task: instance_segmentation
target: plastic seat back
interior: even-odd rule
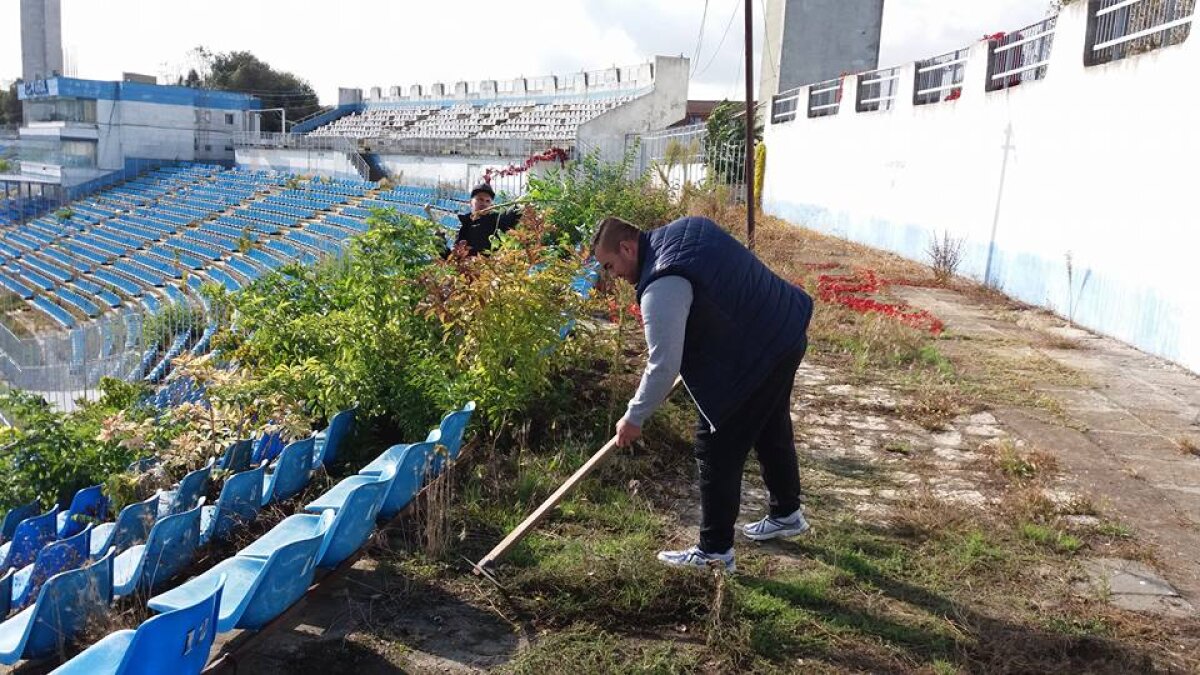
[[[336,517],[332,511],[327,511],[320,516],[320,523],[313,536],[295,541],[281,547],[271,554],[243,609],[237,623],[237,628],[255,630],[261,628],[284,612],[305,594],[312,582],[325,538]]]
[[[157,519],[157,510],[158,496],[154,495],[146,500],[128,505],[118,514],[108,547],[115,547],[117,554],[133,546],[144,543]]]
[[[210,463],[205,466],[189,473],[182,479],[172,498],[171,504],[166,515],[175,515],[193,509],[205,491],[213,465]]]
[[[253,442],[250,440],[239,440],[231,444],[218,464],[218,468],[235,473],[239,473],[248,470],[251,464],[251,459],[253,452]]]
[[[66,539],[50,543],[38,552],[29,575],[19,592],[14,587],[12,594],[10,610],[23,608],[35,600],[42,585],[53,575],[80,567],[90,559],[90,535],[93,527],[90,523],[80,532]]]
[[[0,542],[11,540],[17,527],[20,522],[37,515],[40,511],[40,506],[35,500],[27,504],[16,507],[9,511],[5,516],[0,526]]]
[[[279,501],[287,499],[301,492],[310,479],[312,468],[312,451],[314,439],[311,437],[289,443],[280,454],[273,472],[272,501]]]
[[[456,459],[459,453],[466,428],[474,412],[476,405],[474,401],[470,401],[460,410],[452,412],[446,415],[439,426],[441,433],[441,442],[446,448],[450,459]]]
[[[260,436],[254,443],[251,459],[252,464],[268,463],[274,460],[283,449],[282,439],[278,432],[272,432]]]
[[[217,511],[209,538],[214,539],[226,537],[234,528],[255,521],[261,508],[264,466],[242,472],[227,478],[217,502]]]
[[[58,652],[60,648],[78,636],[88,625],[107,613],[112,599],[113,555],[110,553],[89,566],[57,574],[46,581],[38,595],[28,633],[21,654],[21,658],[41,658]]]
[[[335,462],[338,456],[341,445],[350,432],[355,418],[357,408],[353,407],[339,412],[333,416],[325,433],[325,438],[318,457],[313,466],[323,466],[327,468]]]
[[[96,522],[104,520],[108,516],[109,499],[102,494],[102,485],[94,485],[80,490],[75,494],[68,510],[65,515],[65,521],[59,529],[58,536],[66,538],[79,532],[85,528],[85,521],[80,519],[90,519]]]
[[[14,533],[6,559],[0,562],[0,569],[7,567],[13,567],[20,568],[33,562],[39,550],[47,543],[56,539],[58,506],[56,504],[51,510],[43,514],[28,518],[19,523]]]
[[[382,518],[391,519],[408,505],[425,484],[426,477],[430,474],[434,460],[434,454],[438,441],[436,429],[430,440],[403,448],[397,462],[396,476],[392,483],[380,512]]]
[[[199,542],[201,506],[197,506],[185,512],[161,518],[152,528],[146,543],[141,578],[137,580],[136,589],[152,593],[156,589],[183,571],[192,561]]]
[[[475,404],[472,400],[466,404],[463,409],[451,412],[444,417],[438,429],[440,433],[440,444],[444,446],[444,450],[434,453],[431,466],[431,475],[435,477],[441,474],[446,463],[457,458],[460,451],[465,430],[475,408]],[[432,440],[432,434],[427,440]]]
[[[388,491],[396,475],[397,468],[393,466],[385,469],[374,481],[358,486],[351,492],[342,508],[338,510],[333,523],[325,537],[318,560],[318,567],[335,567],[356,552],[367,540],[375,527],[375,522]]]
[[[122,675],[160,675],[167,672],[173,675],[197,675],[202,672],[209,659],[209,654],[217,632],[218,614],[226,578],[222,576],[217,579],[210,594],[198,600],[195,604],[152,617],[140,626],[129,645],[116,672]]]

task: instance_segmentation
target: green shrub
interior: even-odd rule
[[[682,209],[672,201],[667,190],[655,186],[649,173],[634,174],[633,169],[636,146],[628,152],[620,163],[605,163],[593,152],[560,168],[552,169],[543,176],[529,178],[528,196],[542,211],[546,221],[572,244],[589,243],[592,231],[599,220],[607,216],[620,217],[644,229],[652,229],[667,223],[682,215]]]

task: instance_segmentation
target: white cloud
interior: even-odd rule
[[[203,45],[216,51],[249,50],[272,65],[308,79],[325,103],[335,101],[338,86],[369,87],[556,74],[642,62],[656,55],[693,55],[704,5],[700,0],[519,0],[506,3],[480,0],[438,0],[434,2],[381,2],[377,0],[338,0],[334,3],[254,0],[208,0],[202,4],[179,0],[63,0],[64,42],[81,78],[116,79],[125,71],[153,74],[179,70],[192,47]],[[1042,17],[1050,0],[990,0],[985,3],[956,0],[889,0],[886,4],[881,52],[881,66],[946,52],[994,31],[1015,29]],[[691,98],[741,98],[743,66],[743,0],[709,0]],[[19,2],[0,0],[0,80],[18,76],[20,68]],[[761,38],[763,1],[753,5],[757,36]],[[754,61],[756,71],[760,62],[756,47]]]

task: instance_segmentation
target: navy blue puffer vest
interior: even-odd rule
[[[687,216],[641,236],[639,247],[639,281],[636,289],[639,301],[648,285],[662,276],[676,275],[686,278],[693,287],[693,302],[686,327],[681,373],[688,389],[710,426],[717,429],[728,416],[764,382],[769,373],[806,346],[806,333],[813,309],[812,300],[803,290],[776,275],[739,242],[707,218]]]

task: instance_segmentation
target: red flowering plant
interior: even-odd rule
[[[823,274],[818,277],[816,296],[824,302],[841,305],[858,313],[883,315],[897,320],[906,325],[938,336],[944,329],[944,323],[926,310],[917,310],[902,302],[890,303],[868,297],[884,290],[890,285],[907,285],[904,280],[887,280],[879,277],[874,270],[866,269],[847,274]],[[810,269],[819,270],[833,269],[837,264],[823,263],[805,266]]]

